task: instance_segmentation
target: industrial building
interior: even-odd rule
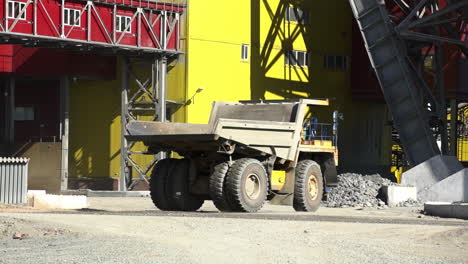
[[[129,119],[152,120],[164,118],[172,122],[207,123],[212,101],[225,101],[302,98],[329,98],[333,109],[343,114],[339,129],[339,171],[389,174],[392,161],[392,121],[371,66],[348,2],[339,0],[290,2],[281,0],[259,1],[242,0],[235,3],[212,1],[127,1],[66,1],[63,8],[55,1],[40,1],[34,5],[26,1],[3,1],[1,12],[7,14],[7,29],[21,33],[19,38],[5,38],[0,50],[2,91],[1,141],[0,156],[30,156],[30,188],[58,192],[62,190],[86,188],[104,190],[147,189],[144,176],[148,174],[157,159],[145,153],[144,145],[126,142],[122,137],[122,121]],[[450,69],[445,81],[450,98],[464,100],[468,86],[464,76],[457,72],[465,67],[464,60],[446,66]],[[167,104],[157,108],[162,84]],[[318,112],[320,121],[331,122],[331,116]],[[451,50],[447,48],[446,57],[452,56]],[[35,38],[36,34],[47,37]]]
[[[254,263],[467,263],[468,237],[468,0],[249,0],[227,1],[203,0],[0,0],[0,223],[1,263]]]

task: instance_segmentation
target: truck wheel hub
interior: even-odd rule
[[[261,186],[259,177],[255,174],[249,174],[246,180],[245,185],[245,191],[248,198],[253,200],[257,199],[260,195]]]
[[[314,175],[310,175],[309,177],[308,184],[308,192],[311,199],[314,200],[317,198],[318,194],[318,183],[317,179]]]

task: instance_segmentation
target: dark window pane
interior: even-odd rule
[[[297,57],[297,61],[299,66],[303,66],[305,65],[304,61],[305,63],[305,53],[303,52],[297,52],[298,56]]]
[[[13,13],[14,7],[13,9],[14,3],[12,2],[8,2],[8,17],[13,17]]]
[[[337,57],[336,62],[336,69],[342,71],[344,68],[344,57],[342,56],[337,56],[336,59]]]
[[[327,68],[330,69],[334,69],[335,67],[335,61],[334,56],[327,56]]]

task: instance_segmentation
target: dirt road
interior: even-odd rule
[[[259,214],[218,214],[209,203],[199,213],[168,213],[155,210],[147,198],[95,198],[90,201],[93,210],[75,212],[11,211],[0,213],[0,223],[19,223],[8,228],[0,226],[0,263],[313,263],[468,263],[468,221],[438,219],[420,216],[415,209],[366,210],[322,208],[317,214],[296,213],[286,207],[268,206]],[[32,234],[23,240],[12,239],[11,232],[21,233],[22,229]]]

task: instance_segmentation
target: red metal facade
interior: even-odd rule
[[[75,0],[71,1],[51,0],[0,0],[0,36],[19,39],[24,41],[26,37],[32,41],[45,41],[49,40],[60,41],[76,45],[110,47],[121,49],[132,49],[141,52],[156,52],[161,51],[170,52],[179,50],[179,20],[182,7],[150,1],[130,1],[126,0],[92,1]]]
[[[58,50],[42,48],[27,48],[20,45],[0,45],[0,73],[12,74],[16,76],[35,76],[43,78],[59,76],[65,76],[82,77],[92,79],[116,79],[116,56],[100,56],[88,54],[67,52],[63,50]]]
[[[18,142],[36,141],[53,142],[60,141],[60,111],[59,107],[60,103],[59,94],[60,84],[58,80],[20,79],[22,80],[17,80],[15,87],[15,107],[32,107],[34,110],[34,117],[30,120],[15,120],[15,141]]]

